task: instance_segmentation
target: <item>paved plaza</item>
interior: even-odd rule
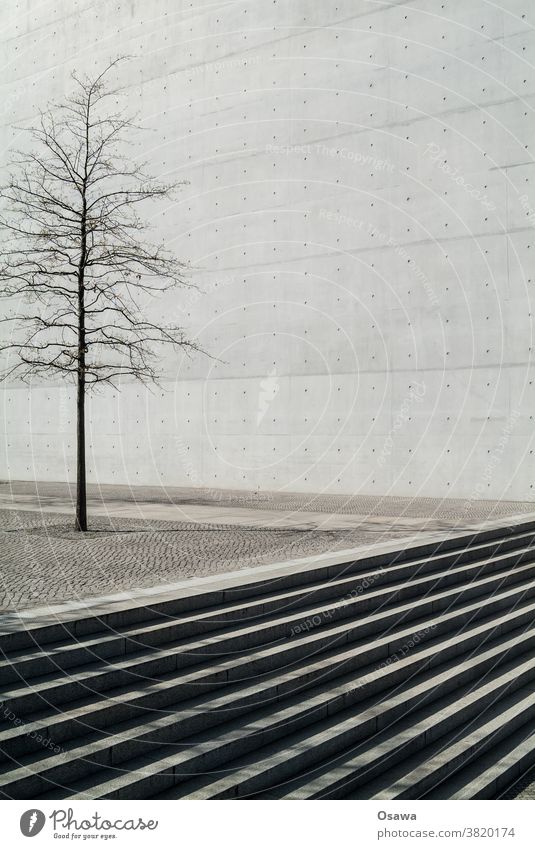
[[[56,483],[4,482],[0,484],[1,579],[0,610],[14,611],[169,583],[243,568],[411,537],[419,539],[437,531],[462,530],[477,522],[533,512],[532,503],[510,502],[469,502],[423,498],[417,499],[361,496],[307,495],[291,493],[263,493],[176,488],[109,486],[89,486],[90,529],[85,535],[74,532],[72,494],[68,485]]]

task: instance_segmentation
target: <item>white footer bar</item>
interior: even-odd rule
[[[5,801],[1,803],[2,845],[8,847],[87,845],[127,847],[138,846],[166,849],[170,847],[216,847],[224,849],[259,849],[317,847],[353,847],[357,849],[372,847],[423,849],[434,847],[514,847],[518,849],[535,849],[535,801],[419,801],[415,802],[337,801],[280,802],[268,801],[219,802],[193,801],[134,801]],[[28,842],[35,836],[35,845]]]

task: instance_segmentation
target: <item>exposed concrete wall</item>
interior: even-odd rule
[[[179,254],[200,268],[197,278],[206,293],[152,308],[183,320],[221,362],[202,359],[168,362],[165,386],[152,395],[134,385],[95,400],[90,409],[93,480],[402,494],[529,498],[534,494],[532,442],[535,407],[531,305],[535,195],[533,190],[535,11],[526,0],[443,0],[386,3],[375,0],[295,0],[284,2],[187,3],[180,0],[5,2],[0,11],[3,65],[0,151],[5,161],[18,134],[10,125],[31,122],[40,104],[65,92],[71,69],[93,69],[120,52],[134,55],[122,78],[129,101],[151,130],[144,143],[154,172],[190,180],[177,203],[153,221]],[[5,436],[0,475],[60,479],[73,474],[73,406],[71,390],[44,384],[31,390],[11,386],[4,394]]]

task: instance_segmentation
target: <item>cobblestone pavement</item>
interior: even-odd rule
[[[166,489],[150,487],[89,486],[89,494],[92,499],[112,505],[114,501],[131,502],[134,514],[136,503],[218,504],[230,508],[257,505],[258,511],[274,510],[332,512],[363,517],[346,528],[326,530],[302,527],[275,528],[251,525],[161,520],[92,515],[88,534],[77,534],[72,529],[73,519],[64,512],[41,512],[30,508],[16,509],[17,496],[38,496],[44,500],[69,496],[69,488],[66,484],[18,482],[1,482],[0,495],[14,496],[12,509],[0,509],[0,610],[14,610],[163,584],[237,569],[369,544],[446,528],[456,522],[459,527],[474,521],[533,511],[533,505],[514,502],[473,502],[467,518],[465,502],[434,499],[414,499],[301,495],[273,493],[262,494],[212,490]]]
[[[0,509],[0,610],[13,610],[167,583],[190,577],[199,577],[243,567],[287,560],[296,557],[355,547],[378,539],[382,541],[407,534],[406,528],[385,530],[380,528],[344,531],[277,530],[194,523],[154,521],[148,523],[120,518],[92,517],[90,531],[84,534],[74,532],[71,518],[63,514]]]

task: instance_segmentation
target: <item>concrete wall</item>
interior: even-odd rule
[[[383,3],[376,0],[282,0],[215,3],[156,0],[3,1],[0,12],[2,51],[0,155],[5,162],[18,135],[12,124],[30,124],[42,102],[63,95],[72,69],[95,69],[120,52],[135,56],[120,77],[129,103],[150,129],[143,142],[154,173],[190,180],[177,202],[153,221],[178,254],[199,268],[196,278],[204,292],[148,307],[184,321],[218,360],[168,360],[164,385],[152,395],[132,384],[92,401],[90,477],[106,482],[157,483],[303,490],[528,499],[534,495],[532,441],[535,410],[532,321],[535,202],[533,162],[535,89],[535,11],[528,0],[443,0]],[[18,478],[65,479],[73,470],[73,401],[71,389],[43,383],[31,390],[11,385],[4,393],[5,433],[0,474]]]

